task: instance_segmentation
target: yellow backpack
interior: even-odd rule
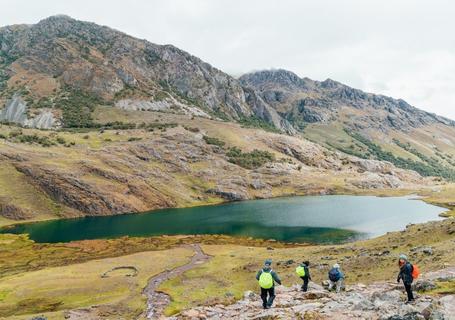
[[[296,274],[300,277],[304,277],[306,273],[305,270],[305,268],[301,266],[298,266],[295,271],[296,271]]]
[[[269,289],[272,288],[274,283],[273,278],[271,272],[272,272],[271,270],[268,272],[262,271],[258,281],[261,288],[265,289]]]

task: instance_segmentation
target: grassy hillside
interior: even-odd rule
[[[294,274],[295,265],[303,259],[310,259],[313,280],[318,283],[325,279],[329,266],[336,262],[340,263],[347,276],[347,283],[370,283],[376,281],[394,281],[397,272],[396,259],[400,253],[407,253],[412,262],[417,264],[423,273],[455,264],[455,257],[452,253],[455,248],[455,219],[447,219],[442,221],[408,226],[405,231],[389,233],[379,238],[339,245],[309,246],[285,245],[277,242],[220,236],[133,238],[82,241],[64,244],[37,244],[20,235],[1,235],[0,266],[0,315],[9,319],[28,319],[33,314],[44,314],[51,319],[59,319],[65,310],[85,307],[95,304],[104,311],[106,316],[128,317],[139,314],[145,309],[145,300],[141,292],[148,278],[161,271],[185,263],[192,252],[178,247],[186,243],[202,243],[204,251],[213,257],[210,261],[164,283],[160,288],[171,296],[172,301],[166,312],[171,314],[188,307],[203,304],[226,303],[241,297],[245,290],[257,290],[257,284],[253,277],[266,258],[273,258],[274,268],[283,279],[283,283],[287,286],[300,282]],[[454,209],[453,194],[454,186],[428,193],[427,201],[437,202]],[[116,271],[107,278],[99,277],[106,271],[118,266],[134,266],[140,271],[137,277],[125,277],[128,271]],[[450,284],[442,283],[435,292],[451,290]],[[422,250],[431,246],[433,254],[428,254]]]

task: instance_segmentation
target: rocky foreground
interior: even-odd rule
[[[199,307],[187,310],[169,319],[293,319],[375,319],[400,320],[427,319],[450,320],[455,319],[455,294],[450,294],[440,297],[432,295],[418,294],[415,304],[405,304],[405,294],[402,286],[395,283],[377,283],[369,285],[358,284],[347,287],[345,291],[339,294],[329,292],[319,285],[311,282],[309,292],[303,293],[298,285],[290,287],[280,286],[276,288],[277,297],[273,308],[266,310],[262,309],[259,295],[250,291],[246,292],[243,299],[231,305],[218,305],[207,307]],[[434,288],[434,281],[447,281],[455,279],[455,268],[449,268],[437,272],[429,273],[421,280],[417,281],[415,285],[417,289],[426,290]]]

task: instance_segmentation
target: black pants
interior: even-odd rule
[[[261,298],[263,302],[263,307],[271,307],[275,298],[275,291],[273,286],[272,288],[268,289],[261,288]],[[267,298],[268,296],[268,300]]]
[[[308,288],[309,278],[307,277],[301,277],[302,281],[303,279],[302,291],[307,292]]]
[[[414,298],[411,287],[411,284],[406,284],[405,282],[404,286],[407,294],[408,300],[409,301],[415,300],[414,299]]]

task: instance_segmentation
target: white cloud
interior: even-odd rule
[[[2,11],[0,25],[19,23],[34,23],[47,16],[59,13],[109,26],[156,43],[171,43],[197,56],[223,70],[236,75],[253,70],[269,68],[286,68],[302,76],[323,80],[329,77],[370,92],[381,93],[404,99],[415,106],[455,119],[455,39],[452,34],[455,29],[455,2],[448,0],[435,0],[430,2],[423,0],[329,0],[309,1],[287,0],[274,1],[256,0],[136,0],[123,1],[103,0],[43,0],[39,1],[19,0],[0,0]]]

